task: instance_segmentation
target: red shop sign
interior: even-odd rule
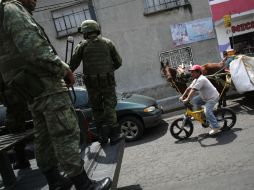
[[[239,32],[252,29],[253,27],[254,29],[254,21],[249,21],[251,22],[248,22],[234,26],[231,27],[233,33],[238,32]]]

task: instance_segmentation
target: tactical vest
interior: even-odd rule
[[[42,93],[44,89],[42,82],[38,76],[32,72],[33,68],[30,63],[25,60],[24,56],[20,53],[15,45],[12,41],[11,37],[6,32],[3,27],[4,17],[4,8],[5,4],[1,0],[0,5],[0,53],[1,51],[0,60],[0,70],[3,82],[6,87],[5,89],[1,89],[1,93],[4,93],[6,98],[14,94],[27,101],[31,101],[35,97]],[[14,98],[9,98],[12,99]]]
[[[113,62],[111,58],[109,46],[107,45],[106,41],[100,38],[96,38],[95,40],[87,41],[87,45],[86,43],[83,50],[83,73],[86,75],[104,75],[108,73],[112,73],[114,70],[113,66]]]
[[[9,34],[6,33],[3,27],[4,17],[4,7],[6,3],[3,3],[2,0],[0,0],[0,45],[1,43],[0,52],[1,52],[0,59],[0,70],[3,77],[4,81],[8,83],[8,82],[12,80],[14,76],[12,76],[13,74],[16,75],[16,70],[19,70],[23,68],[28,64],[26,63],[28,62],[24,61],[24,57],[20,54],[14,45],[12,41],[9,37]],[[9,45],[9,44],[13,44],[13,48],[10,53],[10,49],[8,49]]]
[[[2,27],[4,18],[4,5],[7,3],[4,3],[0,0],[0,45],[1,43],[0,52],[1,52],[0,59],[0,70],[3,76],[4,80],[4,81],[8,82],[11,81],[14,76],[10,76],[13,74],[11,73],[16,73],[16,71],[19,71],[24,69],[28,69],[31,71],[35,70],[34,72],[39,75],[41,75],[37,71],[36,66],[32,65],[25,60],[24,56],[20,53],[18,49],[12,51],[12,52],[8,51],[8,48],[6,51],[6,47],[10,44],[12,44],[12,40],[9,38],[9,34],[6,33]],[[51,47],[56,55],[57,55],[57,53],[55,49],[52,45],[50,41],[43,28],[31,17],[31,19],[37,26],[42,36],[47,39],[48,42]],[[15,46],[13,43],[13,48],[14,50]],[[41,74],[43,75],[45,75],[46,74]]]

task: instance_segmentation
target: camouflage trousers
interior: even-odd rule
[[[16,102],[16,104],[10,105],[7,106],[5,122],[5,125],[10,133],[20,133],[25,132],[26,128],[26,126],[25,122],[29,115],[27,104],[23,102]],[[24,141],[17,144],[14,147],[14,149],[16,153],[16,161],[19,163],[23,163],[28,162],[25,151],[26,142]]]
[[[35,153],[38,166],[42,172],[46,172],[52,168],[60,166],[61,170],[70,177],[76,176],[82,172],[83,165],[83,161],[81,158],[79,150],[80,134],[78,123],[74,107],[72,105],[68,92],[62,92],[35,99],[34,103],[29,106],[33,119],[34,125],[35,147]]]
[[[24,132],[25,130],[25,124],[26,118],[27,118],[29,114],[28,109],[26,103],[21,103],[11,106],[7,106],[5,122],[5,125],[8,129],[10,133],[17,133]]]
[[[106,125],[112,127],[117,127],[117,118],[115,109],[117,102],[115,87],[113,86],[114,87],[106,88],[95,89],[87,88],[88,92],[89,98],[93,112],[93,116],[98,126]]]

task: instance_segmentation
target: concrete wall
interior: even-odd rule
[[[170,25],[198,19],[210,17],[210,9],[207,1],[201,0],[190,1],[191,5],[191,9],[183,8],[174,9],[154,14],[148,16],[144,16],[144,5],[142,0],[131,1],[129,0],[93,0],[94,7],[96,12],[97,19],[101,25],[102,33],[105,37],[110,38],[116,45],[123,59],[123,66],[116,72],[117,86],[117,91],[132,92],[137,92],[145,95],[149,95],[158,99],[177,95],[174,89],[171,88],[161,76],[160,72],[159,53],[164,51],[168,51],[174,49],[170,29]],[[207,62],[218,62],[220,58],[216,39],[212,39],[190,44],[187,46],[191,46],[194,58],[194,63],[203,64]],[[39,23],[43,25],[51,40],[62,58],[64,57],[66,39],[56,39],[55,30],[51,16],[50,11],[36,13],[35,16]],[[60,2],[60,0],[48,1],[42,0],[38,2],[38,6]],[[75,44],[81,40],[81,35],[75,35]]]
[[[174,49],[169,26],[176,23],[181,23],[202,18],[210,17],[210,9],[207,1],[199,0],[191,1],[192,10],[183,8],[175,9],[147,16],[144,16],[144,6],[143,1],[113,0],[94,0],[94,5],[96,9],[96,13],[99,21],[102,27],[102,34],[115,42],[124,60],[122,68],[117,71],[118,89],[122,91],[132,91],[150,95],[160,98],[177,94],[168,85],[167,87],[165,80],[161,77],[160,72],[159,53],[168,50]],[[216,39],[213,39],[191,44],[195,63],[202,64],[208,62],[215,62],[219,60],[219,56]]]
[[[53,46],[54,46],[58,53],[61,58],[61,59],[65,60],[66,44],[67,37],[57,38],[56,30],[54,24],[52,17],[51,11],[70,6],[73,6],[78,3],[71,1],[71,3],[65,3],[69,1],[57,0],[39,0],[41,1],[37,1],[37,4],[36,9],[33,14],[34,14],[34,17],[39,24],[44,28]],[[76,45],[82,38],[82,36],[78,34],[74,34],[75,44]],[[88,1],[84,1],[85,4]]]

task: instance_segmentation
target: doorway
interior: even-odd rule
[[[235,50],[236,54],[243,54],[250,55],[254,55],[254,32],[249,32],[251,33],[248,33],[236,36],[230,37],[230,41],[231,47]]]

